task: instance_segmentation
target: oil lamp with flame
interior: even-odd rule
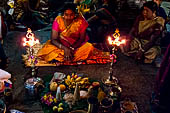
[[[39,44],[39,40],[35,38],[34,34],[33,34],[31,29],[29,27],[27,31],[26,37],[23,38],[23,46],[28,47],[29,51],[29,59],[27,60],[31,60],[32,75],[33,77],[35,74],[35,65],[37,62],[36,58],[34,54],[34,45]]]
[[[28,60],[31,60],[31,73],[32,77],[27,79],[24,85],[26,89],[26,91],[28,91],[28,93],[27,93],[29,98],[32,99],[36,99],[37,94],[38,96],[38,90],[39,92],[41,88],[44,88],[43,81],[41,78],[36,76],[36,66],[37,60],[35,55],[34,54],[34,48],[36,44],[39,44],[39,40],[35,38],[35,37],[30,28],[28,28],[27,32],[26,37],[23,38],[23,46],[24,46],[28,47],[29,51],[29,56]]]
[[[113,76],[113,71],[114,71],[113,67],[114,69],[114,64],[116,61],[117,56],[115,54],[116,49],[120,46],[120,45],[125,44],[126,41],[123,39],[121,41],[120,36],[120,34],[118,29],[116,29],[114,34],[110,36],[108,36],[108,41],[111,46],[112,46],[110,58],[112,60],[110,66],[111,64],[109,74],[110,74],[109,77],[104,77],[102,78],[102,82],[106,85],[110,85],[108,86],[113,85],[117,85],[118,81],[118,79],[117,78]]]

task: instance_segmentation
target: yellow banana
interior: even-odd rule
[[[74,80],[75,79],[71,78],[70,82],[74,82]]]
[[[80,83],[82,86],[85,82],[81,80]]]
[[[87,76],[86,78],[83,78],[82,81],[88,81],[88,80]]]
[[[71,80],[71,76],[69,74],[67,77],[67,80],[71,81],[69,80]]]
[[[81,77],[78,77],[75,81],[75,82],[79,82],[81,79]]]
[[[72,82],[73,87],[76,83],[74,82]]]
[[[74,75],[75,80],[78,76],[77,73],[76,75]]]
[[[70,81],[66,79],[65,81],[66,85],[70,85]]]

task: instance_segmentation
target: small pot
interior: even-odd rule
[[[113,103],[113,99],[107,97],[105,98],[100,102],[102,113],[106,113],[112,111]]]
[[[44,87],[43,82],[43,80],[41,78],[37,77],[33,77],[28,79],[27,79],[24,85],[26,90],[26,92],[29,96],[33,96],[33,97],[38,95],[39,88],[43,87],[42,88]]]

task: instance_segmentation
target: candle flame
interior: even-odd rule
[[[120,45],[125,43],[126,42],[125,39],[121,40],[120,39],[120,34],[118,29],[116,29],[114,34],[111,36],[113,37],[109,36],[108,37],[108,41],[110,45],[116,46],[120,46]],[[114,37],[114,41],[113,39]]]
[[[26,37],[23,38],[24,44],[23,42],[23,46],[27,46],[31,47],[35,45],[35,44],[39,44],[39,40],[35,38],[34,34],[33,34],[31,29],[29,27],[27,31]]]

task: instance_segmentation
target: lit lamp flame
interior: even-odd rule
[[[117,85],[118,81],[116,77],[113,76],[114,70],[114,64],[116,61],[117,56],[115,54],[115,50],[117,50],[116,47],[122,45],[120,44],[124,44],[126,42],[123,38],[123,40],[120,40],[120,34],[118,29],[116,29],[114,34],[112,36],[108,36],[108,41],[111,46],[112,44],[112,48],[110,52],[111,52],[110,58],[112,62],[109,64],[111,65],[109,73],[110,73],[109,77],[108,78],[104,77],[103,78],[102,80],[104,84],[109,85],[110,88],[110,85]]]
[[[23,38],[24,44],[23,42],[23,46],[33,47],[35,44],[39,44],[39,40],[35,38],[35,37],[30,28],[28,28],[27,32],[26,37]]]
[[[117,28],[115,32],[112,36],[113,37],[109,36],[108,37],[108,41],[110,45],[116,46],[120,46],[120,45],[125,43],[126,42],[125,39],[121,40],[120,41],[120,37],[119,30]],[[113,39],[114,37],[114,41]]]

